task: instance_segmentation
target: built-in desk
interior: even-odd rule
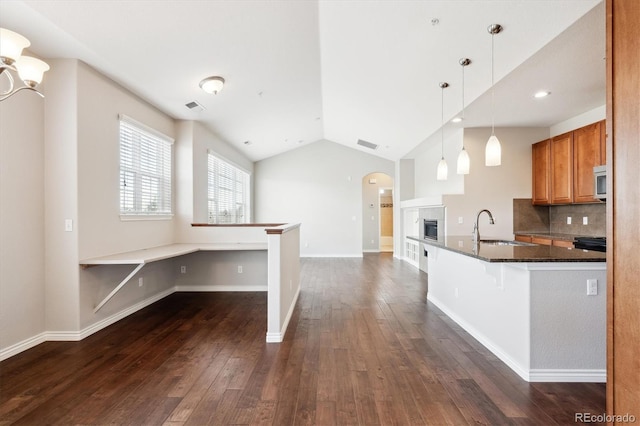
[[[256,242],[254,243],[214,243],[192,244],[173,244],[104,256],[80,260],[80,266],[84,268],[99,265],[137,265],[130,274],[119,283],[94,309],[94,313],[101,309],[112,297],[130,281],[132,277],[142,269],[146,264],[193,253],[200,251],[212,251],[267,250],[267,243]]]

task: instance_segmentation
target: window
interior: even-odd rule
[[[230,223],[249,223],[250,219],[249,215],[250,207],[249,173],[240,169],[209,152],[208,157],[208,219],[209,223],[221,224]]]
[[[172,181],[171,162],[172,139],[124,115],[120,115],[120,212],[121,216],[130,218],[148,216],[158,217],[171,215],[172,211],[171,205]]]

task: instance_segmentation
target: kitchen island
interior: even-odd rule
[[[606,382],[606,253],[537,245],[500,245],[485,243],[475,244],[470,236],[450,236],[439,241],[420,240],[428,254],[428,288],[427,299],[467,331],[524,379],[531,382]]]

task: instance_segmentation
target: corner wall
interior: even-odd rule
[[[322,140],[255,163],[255,222],[300,223],[301,256],[347,256],[362,257],[362,177],[373,172],[381,172],[391,176],[395,175],[394,162],[328,141]]]
[[[45,329],[45,251],[44,216],[44,100],[36,94],[24,91],[0,103],[0,354],[27,339],[38,339]],[[46,93],[44,85],[41,90]]]
[[[484,147],[492,131],[488,128],[472,128],[464,130],[464,143],[471,160],[470,174],[464,177],[464,193],[460,195],[443,195],[443,202],[446,207],[446,227],[448,235],[471,235],[477,213],[483,209],[489,209],[495,218],[495,225],[488,225],[488,216],[482,215],[480,221],[480,229],[482,237],[513,238],[513,198],[530,198],[532,181],[531,168],[531,144],[548,138],[549,132],[548,128],[495,128],[502,145],[502,166],[488,167],[484,165]],[[462,223],[458,222],[462,217]]]

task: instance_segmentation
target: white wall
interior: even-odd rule
[[[256,222],[278,222],[301,223],[301,256],[362,256],[362,177],[373,172],[382,172],[394,177],[394,162],[325,140],[307,145],[294,150],[255,163],[255,210]]]
[[[579,128],[602,120],[606,119],[606,104],[593,109],[582,114],[559,123],[555,124],[550,127],[549,137],[553,137]]]
[[[448,235],[464,235],[471,234],[478,211],[486,208],[492,212],[495,220],[495,225],[489,225],[487,215],[483,214],[480,220],[481,237],[513,238],[513,198],[531,198],[531,144],[548,138],[548,128],[496,128],[496,133],[502,144],[502,166],[486,167],[484,163],[484,147],[492,131],[488,128],[465,129],[464,136],[465,147],[471,159],[470,174],[464,177],[464,195],[444,195],[443,202],[446,207],[446,226]],[[464,222],[459,224],[459,218]]]
[[[45,330],[45,282],[44,261],[45,257],[44,218],[44,100],[34,93],[22,92],[0,103],[0,352],[26,339],[37,336]],[[46,85],[42,89],[46,93]]]
[[[444,157],[448,165],[448,179],[445,181],[437,181],[436,177],[437,165],[442,157],[441,140],[440,133],[436,133],[430,138],[414,150],[415,190],[415,197],[418,198],[444,194],[459,194],[464,192],[464,181],[462,176],[456,174],[457,157],[462,147],[462,142],[464,133],[462,128],[446,128],[444,135]]]
[[[44,173],[45,183],[45,229],[46,331],[60,333],[79,330],[78,248],[78,185],[77,166],[78,144],[77,138],[78,130],[78,91],[77,84],[78,60],[53,60],[49,62],[51,69],[47,74],[47,89],[45,101],[44,139],[45,155]],[[73,220],[74,231],[65,233],[64,223],[66,219]]]

